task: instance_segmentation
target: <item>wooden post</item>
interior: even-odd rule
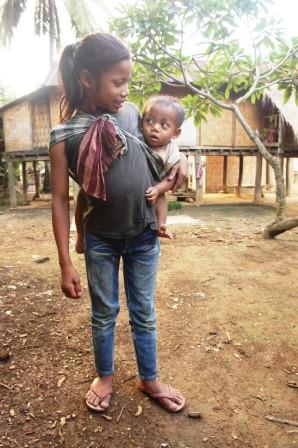
[[[260,202],[262,194],[261,190],[262,172],[262,156],[259,152],[256,157],[256,172],[255,183],[254,202],[258,203],[259,202]]]
[[[289,197],[293,195],[293,161],[289,156],[286,161],[286,196],[288,196]]]
[[[26,162],[24,161],[22,161],[22,178],[23,196],[23,200],[26,205],[28,203],[27,190],[27,179],[26,166]]]
[[[196,192],[196,203],[199,204],[201,203],[203,195],[203,189],[202,178],[199,179],[197,176],[198,175],[198,171],[199,165],[201,162],[201,156],[196,151],[195,158],[195,174]]]
[[[13,163],[12,159],[9,158],[7,161],[8,169],[8,176],[9,190],[10,204],[10,208],[16,208],[17,204],[16,191],[16,182],[14,170]]]
[[[41,197],[40,196],[40,181],[39,174],[37,170],[37,161],[33,161],[34,180],[35,184],[35,193],[34,197],[37,198]]]
[[[238,198],[239,197],[241,196],[241,189],[243,177],[243,157],[241,154],[239,157],[239,167],[238,182],[236,194]]]
[[[223,164],[223,193],[226,194],[227,192],[227,184],[228,166],[228,156],[222,156],[224,157]]]

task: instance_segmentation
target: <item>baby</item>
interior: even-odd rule
[[[147,145],[154,156],[155,166],[162,180],[168,173],[174,165],[180,161],[180,155],[178,145],[173,141],[181,134],[181,127],[184,120],[185,114],[183,107],[179,101],[172,97],[168,96],[161,96],[157,95],[150,98],[145,105],[141,120],[141,130]],[[165,192],[171,188],[172,184],[168,184],[166,189],[158,183],[148,189],[145,194],[146,198],[149,203],[156,203],[156,210],[158,226],[158,234],[160,237],[173,238],[173,235],[166,229],[167,205],[165,197]],[[77,230],[77,239],[75,248],[78,253],[84,253],[83,240],[83,212],[86,207],[86,200],[83,194],[80,192],[77,199],[77,204],[75,214],[75,218]]]
[[[185,113],[183,107],[179,101],[172,97],[168,96],[159,96],[157,95],[150,98],[145,104],[141,122],[141,128],[145,141],[154,155],[157,161],[156,166],[159,172],[161,178],[164,178],[174,165],[180,161],[180,156],[179,149],[174,140],[181,134],[181,127],[185,117]],[[147,201],[153,203],[156,201],[156,209],[158,225],[158,233],[160,237],[173,238],[173,235],[166,229],[167,205],[164,192],[160,188],[158,183],[146,190],[146,197]]]

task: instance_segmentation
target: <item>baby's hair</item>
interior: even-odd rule
[[[62,85],[64,93],[60,103],[60,117],[61,121],[65,121],[72,117],[73,113],[79,109],[84,96],[84,92],[83,87],[80,82],[80,75],[82,70],[86,70],[97,81],[101,73],[105,72],[108,68],[120,62],[131,58],[128,48],[117,38],[110,34],[102,33],[94,33],[87,36],[76,44],[67,45],[64,49],[59,62],[59,80]]]
[[[156,95],[151,97],[146,101],[143,112],[142,116],[144,117],[147,112],[148,108],[153,105],[160,105],[170,109],[174,110],[176,114],[176,120],[177,128],[181,127],[184,121],[185,117],[185,111],[180,101],[174,97],[166,95]]]

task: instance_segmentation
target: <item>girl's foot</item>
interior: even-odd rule
[[[107,377],[99,378],[100,377],[95,378],[91,385],[89,390],[86,395],[86,404],[89,409],[96,412],[104,412],[109,406],[113,390],[112,385],[112,375]]]
[[[79,234],[77,234],[77,238],[75,246],[75,251],[80,254],[84,253],[84,244],[83,235]]]
[[[161,406],[170,412],[177,412],[181,410],[185,407],[185,399],[181,393],[177,390],[166,384],[162,383],[158,381],[141,381],[141,390],[151,398],[155,399]]]

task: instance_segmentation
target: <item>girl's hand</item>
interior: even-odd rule
[[[65,296],[70,298],[77,299],[81,297],[82,293],[79,274],[77,272],[73,266],[74,265],[67,265],[66,267],[62,267],[61,270],[61,289]]]
[[[146,200],[151,204],[155,203],[159,195],[159,191],[157,187],[153,186],[147,189],[145,193]]]
[[[172,189],[173,192],[177,191],[182,185],[184,185],[188,178],[188,164],[186,156],[180,152],[181,158],[180,162],[175,164],[169,173],[167,177],[167,181],[171,181],[175,178],[175,182]]]

